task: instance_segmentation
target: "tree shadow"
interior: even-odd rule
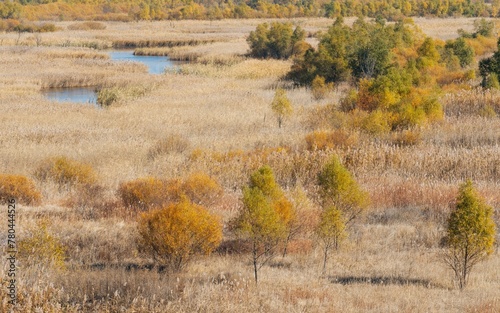
[[[410,278],[395,276],[329,276],[328,278],[331,283],[346,285],[359,284],[384,285],[399,285],[403,286],[407,285],[422,286],[428,288],[445,288],[442,286],[437,285],[426,279],[420,279]]]

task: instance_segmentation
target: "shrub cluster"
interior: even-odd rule
[[[84,163],[65,157],[56,157],[50,158],[42,162],[35,172],[35,176],[42,181],[50,180],[56,183],[61,187],[65,186],[82,185],[87,185],[89,186],[97,184],[97,174],[91,165]]]
[[[27,205],[37,205],[41,203],[41,194],[37,189],[34,182],[30,179],[24,176],[16,175],[0,174],[0,203],[3,204],[7,202],[8,200],[13,198],[17,200],[19,203]]]
[[[207,205],[213,203],[223,192],[222,188],[215,180],[203,173],[194,173],[182,181],[178,179],[165,180],[151,177],[141,178],[135,180],[122,183],[119,187],[118,194],[126,207],[143,210],[161,207],[171,203],[179,202],[183,196],[198,204],[203,204]]]
[[[270,25],[266,23],[260,24],[257,26],[256,30],[251,32],[247,39],[247,41],[250,46],[250,55],[259,58],[266,58],[287,59],[292,56],[297,55],[303,50],[300,46],[304,44],[305,32],[298,25],[293,31],[291,23],[283,23],[275,22]]]

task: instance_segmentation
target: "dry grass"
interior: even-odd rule
[[[70,23],[56,23],[63,31],[42,35],[42,45],[36,47],[28,35],[22,35],[16,47],[16,34],[0,34],[0,109],[2,113],[0,128],[0,172],[31,176],[43,160],[57,156],[65,156],[91,165],[98,174],[95,190],[59,190],[58,184],[37,182],[44,199],[44,206],[32,207],[19,206],[17,235],[22,240],[39,219],[50,219],[49,231],[67,248],[66,272],[40,266],[19,267],[19,312],[84,312],[107,311],[144,312],[277,312],[497,312],[500,305],[498,296],[500,256],[497,252],[473,272],[470,287],[462,292],[454,291],[450,273],[439,261],[439,242],[447,214],[459,184],[466,178],[473,178],[486,201],[498,211],[500,204],[500,123],[498,117],[481,114],[485,104],[497,110],[497,94],[472,91],[446,98],[446,120],[408,133],[374,137],[364,134],[333,131],[324,109],[327,104],[337,104],[345,89],[341,85],[323,100],[316,100],[307,88],[290,88],[281,79],[291,65],[289,61],[255,60],[243,57],[247,50],[245,37],[261,20],[176,22],[105,23],[106,30],[67,30]],[[333,153],[337,154],[371,196],[373,205],[365,218],[352,227],[350,240],[333,255],[326,276],[320,278],[321,256],[312,237],[304,236],[291,243],[290,254],[284,259],[278,258],[263,269],[259,286],[252,283],[249,260],[246,255],[217,253],[192,263],[184,272],[172,276],[147,269],[152,261],[137,251],[135,214],[121,205],[116,192],[120,183],[151,176],[163,179],[185,178],[194,173],[207,173],[221,184],[225,194],[207,203],[208,209],[222,218],[228,247],[232,240],[226,226],[240,206],[241,186],[247,183],[249,173],[264,164],[271,164],[279,183],[289,191],[301,183],[311,199],[316,200],[315,184],[318,171]],[[196,62],[183,65],[181,71],[149,76],[144,65],[110,62],[105,51],[74,46],[94,45],[99,48],[126,41],[141,42],[198,42],[195,46],[141,48],[144,54],[165,54],[175,58],[196,58]],[[122,97],[119,104],[103,109],[89,106],[48,101],[39,93],[40,89],[53,86],[90,86],[113,88],[152,86],[145,92]],[[294,107],[294,115],[279,129],[270,107],[277,86],[288,88],[287,94]],[[470,30],[472,19],[436,20],[417,19],[416,23],[446,39],[460,27]],[[324,30],[333,21],[326,19],[293,19],[309,32]],[[306,134],[326,134],[307,141]],[[0,234],[6,234],[6,223],[0,223]],[[0,311],[7,311],[7,302],[2,299]],[[5,277],[5,263],[1,264],[0,277]],[[3,299],[7,289],[2,286],[0,293]]]

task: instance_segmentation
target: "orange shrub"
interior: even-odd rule
[[[213,203],[214,200],[222,195],[223,190],[219,183],[209,176],[203,173],[195,173],[188,176],[182,185],[182,192],[192,201],[199,204],[203,203],[208,204]]]
[[[355,145],[358,141],[358,136],[341,130],[336,130],[334,131],[316,131],[308,134],[305,138],[307,149],[311,151],[316,150],[321,150],[332,149],[338,147],[349,147]]]
[[[168,192],[169,188],[172,193],[175,183],[171,184],[170,189],[166,181],[151,177],[146,177],[127,182],[121,184],[118,190],[118,193],[125,206],[144,210],[148,208],[161,206],[173,200],[179,200],[172,197],[171,193]]]
[[[209,254],[216,248],[217,248],[222,240],[222,227],[218,218],[210,214],[202,207],[183,199],[180,203],[170,205],[161,209],[155,210],[142,214],[138,222],[139,242],[139,249],[151,255],[155,261],[160,265],[167,266],[170,270],[177,271],[181,270],[195,255],[204,254]]]
[[[36,205],[40,204],[41,200],[41,196],[40,192],[36,188],[34,182],[30,179],[24,176],[18,175],[14,175],[0,174],[0,203],[6,203],[10,199],[14,198],[22,204],[31,205]]]
[[[35,176],[42,181],[51,180],[62,186],[63,185],[75,185],[79,184],[84,185],[93,185],[97,183],[97,175],[93,168],[88,164],[84,163],[65,157],[57,157],[48,159],[42,162],[35,172]]]
[[[199,204],[211,204],[223,191],[222,187],[213,179],[207,175],[202,173],[196,173],[187,177],[185,181],[178,179],[164,180],[151,177],[141,178],[121,184],[118,190],[118,194],[125,206],[143,210],[156,207],[160,207],[171,203],[178,202],[185,196],[192,201]]]

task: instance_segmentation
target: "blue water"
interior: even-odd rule
[[[70,87],[68,88],[48,88],[41,91],[44,96],[51,100],[62,102],[84,103],[97,105],[97,96],[95,91],[95,87]],[[113,51],[109,52],[110,59],[114,61],[120,61],[139,62],[148,66],[149,72],[151,74],[163,74],[166,68],[174,68],[182,62],[171,61],[166,56],[137,56],[133,54],[133,50],[121,50],[119,51]]]
[[[44,96],[51,100],[62,102],[70,102],[97,105],[97,97],[95,91],[95,87],[72,87],[70,88],[48,88],[41,91]]]
[[[165,72],[165,68],[174,68],[180,62],[171,61],[168,57],[164,56],[144,56],[134,55],[132,50],[125,50],[121,51],[113,51],[109,52],[110,59],[116,61],[122,61],[139,62],[144,64],[148,66],[149,72],[151,74],[161,74]]]

